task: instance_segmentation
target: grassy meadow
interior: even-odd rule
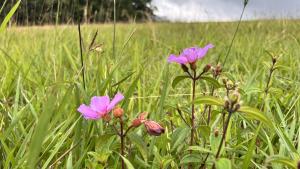
[[[177,64],[168,64],[167,59],[170,54],[178,54],[185,48],[195,46],[203,46],[211,42],[214,46],[197,65],[200,71],[207,63],[216,66],[218,57],[222,67],[222,74],[216,81],[221,84],[224,77],[234,82],[239,82],[242,104],[261,110],[268,121],[262,124],[242,113],[234,113],[228,129],[224,149],[221,154],[222,160],[216,167],[221,168],[228,166],[235,168],[296,168],[300,155],[300,94],[300,21],[283,21],[256,21],[242,22],[225,65],[223,62],[238,22],[226,23],[166,23],[116,24],[115,58],[113,55],[113,24],[82,25],[84,69],[86,88],[83,87],[80,53],[77,26],[12,27],[0,35],[0,168],[121,168],[119,149],[119,137],[114,134],[114,129],[102,120],[92,121],[85,120],[77,110],[81,103],[89,104],[91,96],[112,95],[118,91],[124,93],[125,99],[120,103],[128,120],[128,124],[142,112],[149,112],[148,117],[158,122],[165,128],[165,133],[157,137],[147,135],[143,126],[131,130],[126,139],[125,162],[128,168],[187,168],[192,162],[193,168],[200,168],[205,160],[204,168],[212,168],[215,161],[214,156],[222,135],[222,112],[220,107],[212,106],[212,115],[210,124],[205,123],[205,105],[196,102],[196,117],[200,122],[196,127],[197,139],[193,148],[193,153],[189,155],[189,128],[182,120],[175,107],[180,107],[184,117],[188,117],[190,113],[192,86],[190,81],[184,79],[172,87],[173,78],[185,74]],[[209,81],[199,81],[196,86],[196,98],[210,93],[213,87]],[[101,52],[87,50],[97,29],[99,31],[94,43],[101,44]],[[268,84],[270,68],[272,64],[270,53],[279,56],[277,65]],[[226,91],[221,87],[215,89],[214,97],[224,99]],[[268,94],[264,91],[269,83]]]

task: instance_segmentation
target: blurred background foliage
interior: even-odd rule
[[[20,6],[11,22],[20,25],[32,25],[55,24],[68,24],[76,23],[79,21],[87,23],[104,22],[109,22],[113,20],[113,0],[22,0]],[[121,1],[116,1],[116,17],[118,21],[131,21],[129,20],[143,21],[153,19],[154,15],[152,11],[156,9],[150,4],[151,0],[123,0]],[[0,13],[0,22],[18,0],[0,0],[0,7],[2,7],[2,11]]]

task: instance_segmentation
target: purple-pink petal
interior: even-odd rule
[[[197,55],[197,48],[195,47],[190,47],[192,48],[188,48],[184,49],[181,55],[187,58],[188,62],[188,63],[192,63],[196,62],[198,58]]]
[[[206,45],[204,48],[199,48],[199,50],[197,52],[198,59],[200,59],[204,57],[209,49],[215,47],[211,44]]]
[[[97,112],[105,113],[107,110],[107,108],[109,104],[110,100],[108,96],[95,96],[93,97],[92,97],[90,105],[91,109]]]
[[[113,99],[111,101],[107,108],[107,110],[108,112],[112,110],[115,106],[117,104],[122,100],[124,99],[124,97],[121,93],[117,93]]]
[[[184,64],[188,63],[188,61],[186,57],[182,56],[178,56],[178,57],[175,55],[171,54],[168,59],[169,64],[171,62],[179,63],[180,64]]]
[[[82,114],[85,119],[89,119],[96,120],[102,117],[101,116],[101,115],[97,113],[97,112],[93,110],[89,107],[83,104],[76,110],[78,111]]]

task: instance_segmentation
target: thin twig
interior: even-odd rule
[[[239,20],[238,24],[235,31],[229,47],[225,56],[225,58],[223,63],[222,65],[224,69],[225,66],[225,62],[226,64],[227,59],[232,47],[238,31],[239,29],[240,23],[241,23],[244,12],[247,5],[247,3],[245,3],[241,14]],[[217,60],[217,64],[218,63],[220,59],[220,54]]]

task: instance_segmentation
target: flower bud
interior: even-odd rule
[[[188,68],[185,64],[181,64],[181,68],[182,68],[184,72],[189,72]]]
[[[273,65],[277,62],[277,58],[276,57],[272,57],[272,61]]]
[[[203,69],[203,72],[208,72],[211,68],[211,64],[207,64]]]
[[[113,114],[115,118],[119,118],[122,117],[124,110],[121,108],[118,107],[113,110]]]
[[[144,124],[147,130],[148,134],[156,136],[162,135],[160,134],[164,133],[165,129],[158,124],[157,122],[148,120],[149,121],[145,121]]]
[[[102,117],[105,122],[109,122],[111,119],[110,113],[109,115],[108,113],[106,114]]]
[[[197,68],[196,62],[192,62],[194,63],[190,63],[190,68],[195,71]]]
[[[220,75],[222,71],[222,67],[220,65],[217,65],[216,69],[215,67],[215,76],[219,76]]]
[[[241,106],[240,106],[239,102],[238,104],[235,104],[233,110],[233,112],[235,112],[239,110]]]
[[[219,132],[218,128],[215,128],[214,132],[214,136],[217,137],[219,136]]]
[[[235,90],[232,94],[230,98],[232,102],[232,104],[235,104],[239,102],[240,100],[240,92],[239,94],[238,90]]]
[[[141,120],[137,118],[138,119],[134,119],[132,122],[132,126],[135,127],[139,127],[142,123],[142,121]]]
[[[148,113],[146,112],[144,112],[140,114],[138,118],[139,119],[140,119],[142,123],[144,122],[146,117]]]

